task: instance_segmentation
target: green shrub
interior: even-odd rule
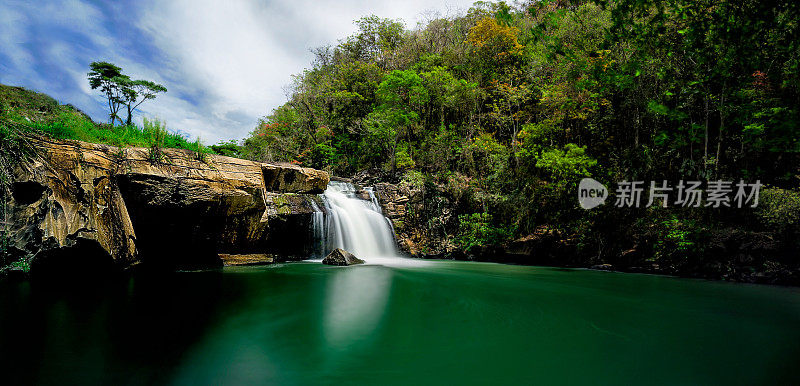
[[[652,255],[646,260],[668,264],[677,264],[694,259],[700,259],[709,235],[708,224],[702,221],[660,208],[650,207],[645,216],[638,219],[636,227],[639,228],[639,233],[645,235],[645,239],[649,239],[652,246]]]
[[[154,145],[148,148],[147,155],[147,159],[151,164],[156,165],[160,164],[163,160],[163,153],[160,147]]]
[[[203,145],[199,137],[195,141],[187,143],[186,149],[192,151],[194,156],[195,161],[196,160],[204,163],[208,163],[208,155],[213,153],[212,149]]]
[[[470,171],[483,180],[492,181],[497,180],[502,174],[505,169],[509,153],[507,147],[495,139],[492,134],[484,133],[475,138],[463,148],[464,155],[467,161],[468,167]]]
[[[315,145],[308,151],[301,154],[300,160],[304,166],[312,167],[314,168],[323,169],[331,165],[336,162],[336,152],[333,147],[326,143],[320,143]]]
[[[499,245],[511,239],[513,235],[513,229],[494,225],[492,215],[488,213],[473,213],[459,216],[459,231],[454,241],[458,247],[465,251],[469,251],[476,247]]]
[[[783,233],[800,234],[800,191],[775,188],[765,188],[760,191],[759,204],[756,209],[756,213],[761,223],[769,229],[776,232]]]
[[[14,268],[18,268],[22,270],[24,272],[29,272],[30,270],[30,261],[27,259],[23,258],[23,259],[18,260],[10,264],[9,268],[14,269]]]
[[[147,139],[150,146],[162,147],[167,146],[168,131],[164,122],[157,119],[151,119],[143,118],[143,127],[142,132]],[[170,142],[169,144],[173,146],[177,144],[174,138],[169,138]],[[184,138],[183,142],[185,142]]]
[[[414,161],[405,149],[396,152],[396,164],[397,170],[405,170],[413,168],[415,165]]]
[[[231,140],[224,142],[220,142],[214,145],[211,145],[210,148],[214,153],[225,156],[234,157],[241,157],[242,148],[236,140]]]
[[[561,149],[553,148],[542,151],[537,160],[535,166],[542,169],[552,177],[553,181],[556,181],[561,188],[571,186],[577,183],[578,179],[591,176],[590,169],[597,165],[597,161],[585,154],[587,147],[581,147],[572,143],[568,143]]]
[[[422,188],[425,181],[425,175],[417,170],[407,170],[404,174],[401,181],[412,187],[417,188]]]

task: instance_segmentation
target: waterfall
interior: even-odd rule
[[[382,211],[372,188],[363,189],[368,194],[368,199],[360,198],[353,184],[335,181],[331,181],[322,197],[325,209],[316,207],[312,219],[312,230],[316,244],[315,248],[317,257],[323,257],[335,248],[341,248],[368,262],[387,257],[398,257],[391,222],[383,216]]]

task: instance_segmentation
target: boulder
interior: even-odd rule
[[[339,248],[336,248],[329,254],[324,258],[322,262],[323,264],[341,266],[345,266],[357,264],[362,264],[365,262],[363,260],[359,259],[349,252]]]

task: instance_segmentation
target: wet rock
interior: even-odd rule
[[[613,265],[609,264],[598,264],[590,267],[590,269],[596,270],[609,271],[613,271],[614,269]]]
[[[349,183],[353,183],[353,181],[352,179],[338,176],[330,176],[330,180],[333,181],[344,182]]]
[[[225,266],[257,265],[263,265],[272,264],[275,260],[271,255],[263,254],[242,254],[238,255],[232,254],[219,254],[219,256]]]
[[[365,262],[363,260],[359,259],[349,252],[339,248],[336,248],[329,254],[324,258],[322,262],[323,264],[341,266],[345,266],[357,264],[362,264]]]
[[[435,196],[427,202],[423,199],[424,194],[420,188],[405,183],[393,184],[383,182],[375,185],[375,194],[385,216],[392,222],[398,247],[403,252],[414,257],[427,258],[440,258],[444,256],[448,256],[457,249],[453,244],[452,238],[448,237],[446,230],[457,221],[451,214],[450,207],[451,203],[441,196]]]
[[[567,266],[586,266],[584,262],[576,255],[575,239],[566,237],[547,225],[543,225],[534,229],[533,233],[509,242],[504,251],[506,258],[510,261],[521,264]]]
[[[289,193],[309,193],[318,194],[323,192],[326,188],[330,179],[326,172],[308,168],[303,168],[295,165],[285,164],[277,165],[263,163],[261,167],[263,175],[263,181],[266,190],[271,191]]]
[[[361,189],[359,189],[354,192],[355,196],[363,200],[369,200],[371,199],[370,195],[368,191]]]

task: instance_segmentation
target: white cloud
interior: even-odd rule
[[[432,10],[447,14],[455,8],[467,9],[473,1],[412,1],[408,2],[347,0],[334,2],[307,1],[276,1],[263,4],[239,0],[219,1],[178,0],[174,1],[149,3],[142,13],[138,25],[151,36],[156,46],[162,51],[169,66],[170,81],[191,84],[186,92],[198,92],[191,98],[197,101],[205,119],[184,119],[182,127],[192,135],[200,135],[205,142],[214,142],[220,139],[242,138],[252,129],[258,118],[286,101],[282,88],[290,82],[290,76],[309,66],[312,57],[309,50],[315,47],[334,43],[355,31],[354,20],[370,14],[396,19],[403,19],[412,28],[426,11]],[[165,103],[167,98],[160,97],[159,102],[147,107],[147,113],[159,108],[154,105]],[[171,126],[179,127],[174,118],[164,117]],[[230,119],[231,116],[251,118],[244,122]],[[161,114],[178,115],[163,110]]]
[[[32,60],[28,52],[23,50],[13,49],[19,44],[23,42],[24,38],[18,29],[12,27],[23,24],[25,20],[25,16],[21,13],[11,8],[0,5],[0,53],[6,54],[12,62],[7,64],[16,67],[23,67]]]

